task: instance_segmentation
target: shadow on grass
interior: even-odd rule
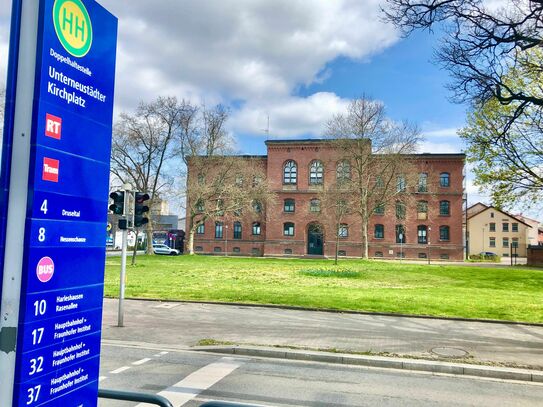
[[[300,270],[299,274],[307,276],[316,277],[324,277],[345,278],[359,278],[363,277],[363,273],[359,271],[353,271],[353,270],[337,268],[338,269],[312,269]]]

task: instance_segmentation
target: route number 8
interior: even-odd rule
[[[40,227],[42,228],[39,228],[38,241],[40,242],[44,242],[45,240],[45,231],[46,231],[44,227]]]

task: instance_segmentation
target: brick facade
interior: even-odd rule
[[[204,233],[195,235],[195,252],[210,254],[247,255],[262,256],[309,256],[315,247],[321,248],[320,234],[322,231],[322,255],[329,257],[335,256],[336,234],[335,228],[323,226],[322,213],[310,210],[311,200],[318,197],[321,186],[309,184],[310,165],[313,160],[320,160],[324,165],[323,175],[325,184],[336,176],[337,155],[329,141],[319,140],[278,141],[266,141],[268,155],[260,159],[265,166],[269,185],[277,197],[273,206],[268,208],[261,221],[261,235],[252,235],[252,223],[258,220],[247,217],[240,219],[224,219],[223,238],[215,238],[215,221],[206,221]],[[462,218],[463,214],[463,180],[464,154],[421,154],[415,156],[418,173],[428,173],[428,192],[412,192],[413,201],[424,200],[428,202],[428,211],[426,219],[420,218],[415,204],[408,206],[406,219],[400,222],[396,219],[394,205],[388,205],[383,215],[373,215],[368,229],[370,257],[399,258],[422,258],[426,256],[435,259],[463,260],[463,248]],[[350,215],[342,221],[346,226],[347,236],[340,238],[339,248],[341,256],[360,257],[363,253],[360,220],[354,215]],[[295,161],[297,166],[297,184],[283,184],[284,164],[290,160]],[[420,224],[428,227],[428,244],[419,244],[417,235]],[[399,222],[405,226],[405,244],[396,244],[396,226]],[[440,215],[440,201],[448,201],[450,205],[450,215]],[[295,200],[294,212],[284,212],[285,199]],[[234,221],[240,221],[242,226],[241,238],[234,238]],[[375,224],[384,226],[384,238],[374,238]],[[443,225],[449,227],[449,240],[440,240],[440,229]],[[441,173],[448,173],[450,182],[448,187],[439,186]],[[293,236],[285,236],[284,223],[293,223],[294,231]],[[320,225],[319,233],[310,233],[315,225]]]

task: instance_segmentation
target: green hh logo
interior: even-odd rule
[[[90,17],[86,9],[81,0],[55,0],[53,8],[53,19],[55,31],[59,40],[65,49],[72,55],[76,57],[82,57],[86,55],[91,47],[93,36],[92,27]]]

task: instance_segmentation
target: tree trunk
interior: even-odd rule
[[[369,254],[368,233],[368,222],[365,218],[362,222],[362,228],[363,248],[363,256],[364,260],[369,258]]]
[[[131,264],[132,266],[136,264],[136,257],[138,245],[138,238],[139,232],[136,228],[135,231],[136,234],[135,239],[135,244],[133,250]]]
[[[194,241],[195,229],[196,228],[192,227],[189,232],[189,234],[188,247],[187,247],[189,255],[193,255],[194,253]]]
[[[336,239],[335,257],[335,259],[334,264],[337,265],[338,263],[339,242],[340,241],[339,237],[339,233],[340,223],[337,224]]]
[[[147,246],[146,253],[148,255],[154,254],[153,248],[152,243],[153,245],[153,229],[152,224],[150,218],[148,223],[146,227],[147,241],[146,248]]]

